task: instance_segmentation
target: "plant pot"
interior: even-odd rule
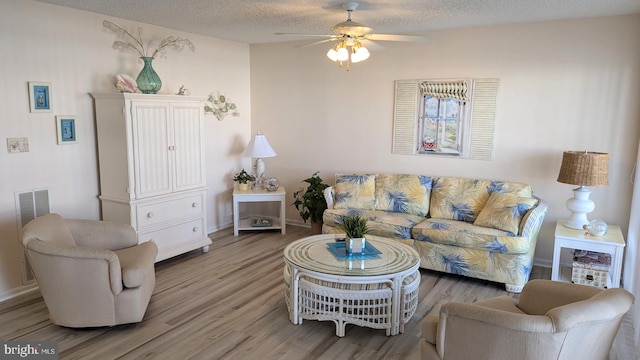
[[[237,189],[240,191],[247,191],[248,189],[248,185],[250,184],[246,183],[238,183],[237,185]]]
[[[348,237],[347,242],[345,247],[348,254],[364,254],[366,245],[366,240],[363,236],[362,238],[349,238]]]
[[[322,231],[323,221],[321,220],[317,221],[310,221],[311,225],[311,231],[312,235],[321,234],[322,234]]]

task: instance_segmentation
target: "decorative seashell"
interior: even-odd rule
[[[117,90],[122,93],[133,93],[137,92],[137,86],[136,82],[133,78],[126,74],[117,74],[115,85]]]

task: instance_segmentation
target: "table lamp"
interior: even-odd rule
[[[268,142],[265,135],[258,132],[250,141],[242,155],[242,156],[256,158],[255,162],[253,165],[253,174],[256,178],[253,188],[264,188],[264,181],[265,165],[261,158],[275,157],[277,155]]]
[[[595,208],[594,202],[588,198],[592,192],[584,186],[608,186],[608,165],[609,153],[604,153],[581,151],[564,151],[563,156],[562,163],[557,181],[563,183],[575,185],[579,185],[578,188],[573,189],[574,197],[567,200],[566,204],[567,208],[571,213],[570,218],[566,220],[564,225],[570,228],[582,230],[584,225],[588,224],[587,214],[592,212]]]

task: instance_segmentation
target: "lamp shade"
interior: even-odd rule
[[[264,134],[257,133],[254,138],[252,138],[242,155],[245,157],[264,158],[271,157],[275,157],[277,154],[270,145],[266,138]]]
[[[557,181],[563,183],[582,186],[608,186],[608,166],[609,154],[605,153],[581,151],[564,151],[563,156],[562,163]]]

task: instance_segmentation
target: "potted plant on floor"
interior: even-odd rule
[[[252,175],[247,173],[243,168],[240,172],[235,174],[233,178],[233,181],[238,183],[238,190],[243,191],[247,191],[248,189],[248,183],[252,181],[255,181],[255,176]]]
[[[364,236],[368,231],[367,220],[365,217],[358,215],[352,215],[348,216],[344,216],[341,223],[338,227],[345,232],[346,236],[345,242],[345,247],[348,254],[362,254],[365,252],[366,244],[366,240]]]
[[[320,234],[322,231],[322,219],[324,211],[328,207],[324,195],[324,191],[329,185],[325,184],[322,179],[318,176],[319,172],[315,172],[311,177],[302,181],[309,184],[306,190],[302,188],[292,194],[295,199],[293,204],[299,212],[305,223],[308,219],[311,222],[312,234]]]

